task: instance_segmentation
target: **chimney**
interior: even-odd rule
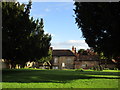
[[[76,49],[73,45],[72,47],[72,51],[75,55],[76,53]]]
[[[76,55],[76,49],[75,47],[74,52]]]
[[[72,46],[72,51],[74,54],[74,46]]]

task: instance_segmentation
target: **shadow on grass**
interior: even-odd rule
[[[92,75],[108,75],[115,76],[119,76],[120,74],[120,72],[107,72],[103,71],[105,72],[101,71],[86,71],[82,73],[85,73],[83,74]],[[80,72],[79,70],[78,72]]]
[[[12,82],[23,83],[65,83],[69,82],[73,80],[82,79],[120,79],[120,78],[115,76],[118,76],[118,72],[102,72],[86,71],[82,72],[78,71],[62,70],[30,70],[22,69],[18,70],[14,69],[16,70],[3,70],[2,72],[3,76],[2,81],[5,82],[10,82],[14,83]],[[108,77],[104,75],[109,75],[109,77]],[[116,77],[113,77],[114,76]]]

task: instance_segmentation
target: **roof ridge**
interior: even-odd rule
[[[57,48],[55,51],[54,49],[52,53],[54,57],[55,56],[75,56],[73,52],[71,50],[67,49],[60,49],[58,50]]]

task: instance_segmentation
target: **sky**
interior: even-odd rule
[[[73,45],[75,47],[76,47],[77,50],[81,49],[85,49],[89,48],[87,44],[85,42],[84,38],[82,37],[82,33],[80,29],[79,30],[76,23],[75,25],[75,17],[74,17],[75,15],[73,10],[74,8],[73,2],[34,2],[33,0],[32,4],[31,13],[30,11],[30,16],[34,18],[34,19],[38,19],[43,18],[44,22],[44,29],[45,33],[48,33],[52,35],[51,45],[53,48],[54,49],[71,49]]]

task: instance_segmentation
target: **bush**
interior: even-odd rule
[[[114,68],[114,70],[118,70],[118,68]]]
[[[104,70],[109,70],[109,68],[104,68]]]
[[[95,70],[96,70],[96,67],[94,65],[92,69]]]
[[[84,70],[85,69],[81,68],[74,71],[79,71],[83,72]]]
[[[103,70],[103,67],[100,65],[96,66],[94,66],[93,65],[92,70],[96,71],[94,70],[101,71]]]
[[[99,70],[102,71],[103,69],[103,68],[100,64],[99,66]]]

